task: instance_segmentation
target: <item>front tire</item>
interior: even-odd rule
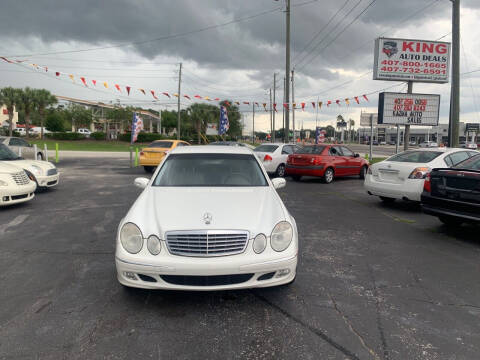
[[[361,179],[365,179],[368,168],[367,166],[362,166],[362,167],[359,174],[359,178]]]
[[[144,166],[144,171],[147,173],[152,173],[154,168],[153,166]]]
[[[280,164],[277,168],[275,174],[278,177],[284,177],[285,175],[285,166],[284,164]]]
[[[327,168],[324,173],[323,178],[323,182],[327,184],[330,184],[334,179],[334,172],[333,168]]]
[[[43,161],[43,154],[41,153],[37,153],[36,157],[36,161],[37,160]]]
[[[460,227],[463,223],[464,222],[460,219],[452,216],[439,216],[439,220],[445,225],[450,228],[455,228]]]

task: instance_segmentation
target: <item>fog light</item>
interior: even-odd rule
[[[137,278],[135,274],[131,272],[124,272],[125,277],[131,280],[137,280]]]
[[[277,272],[275,277],[277,277],[275,278],[283,277],[289,274],[290,273],[290,269],[283,269],[278,271]]]
[[[9,201],[9,197],[7,196],[3,196],[2,200],[5,202]]]

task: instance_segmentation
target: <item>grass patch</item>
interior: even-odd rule
[[[128,152],[130,147],[130,143],[126,142],[118,141],[108,141],[86,140],[67,141],[46,139],[43,140],[37,139],[33,140],[29,140],[31,144],[37,144],[38,147],[42,149],[44,148],[44,144],[46,144],[48,150],[55,150],[55,144],[58,143],[60,151],[89,151],[122,152]],[[133,146],[140,149],[146,146],[148,143],[137,143]]]
[[[387,157],[382,157],[376,158],[374,157],[370,163],[373,164],[383,161],[387,159]]]

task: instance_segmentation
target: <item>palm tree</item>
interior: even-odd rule
[[[0,89],[0,105],[4,104],[6,106],[8,113],[9,131],[9,135],[11,138],[13,131],[13,119],[15,108],[18,103],[18,90],[11,87],[8,87]]]
[[[47,90],[43,89],[34,89],[34,101],[35,105],[38,110],[40,116],[41,122],[41,139],[43,139],[44,132],[45,110],[48,107],[57,103],[57,98],[53,95]]]
[[[349,123],[348,121],[349,127],[349,141],[353,140],[351,139],[352,131],[352,127],[353,129],[355,125],[355,121],[353,119],[349,119]]]
[[[26,137],[29,138],[29,133],[30,115],[32,111],[36,109],[35,98],[35,90],[28,87],[24,89],[20,89],[18,92],[18,104],[25,113],[25,123]]]

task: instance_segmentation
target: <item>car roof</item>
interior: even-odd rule
[[[197,154],[202,153],[235,154],[252,154],[252,150],[247,147],[222,145],[195,145],[197,146],[177,147],[170,153],[181,154]]]
[[[439,147],[436,147],[432,148],[423,148],[411,149],[407,150],[407,152],[412,151],[417,151],[434,152],[438,152],[449,153],[461,151],[466,151],[466,149],[462,148],[457,148]]]

